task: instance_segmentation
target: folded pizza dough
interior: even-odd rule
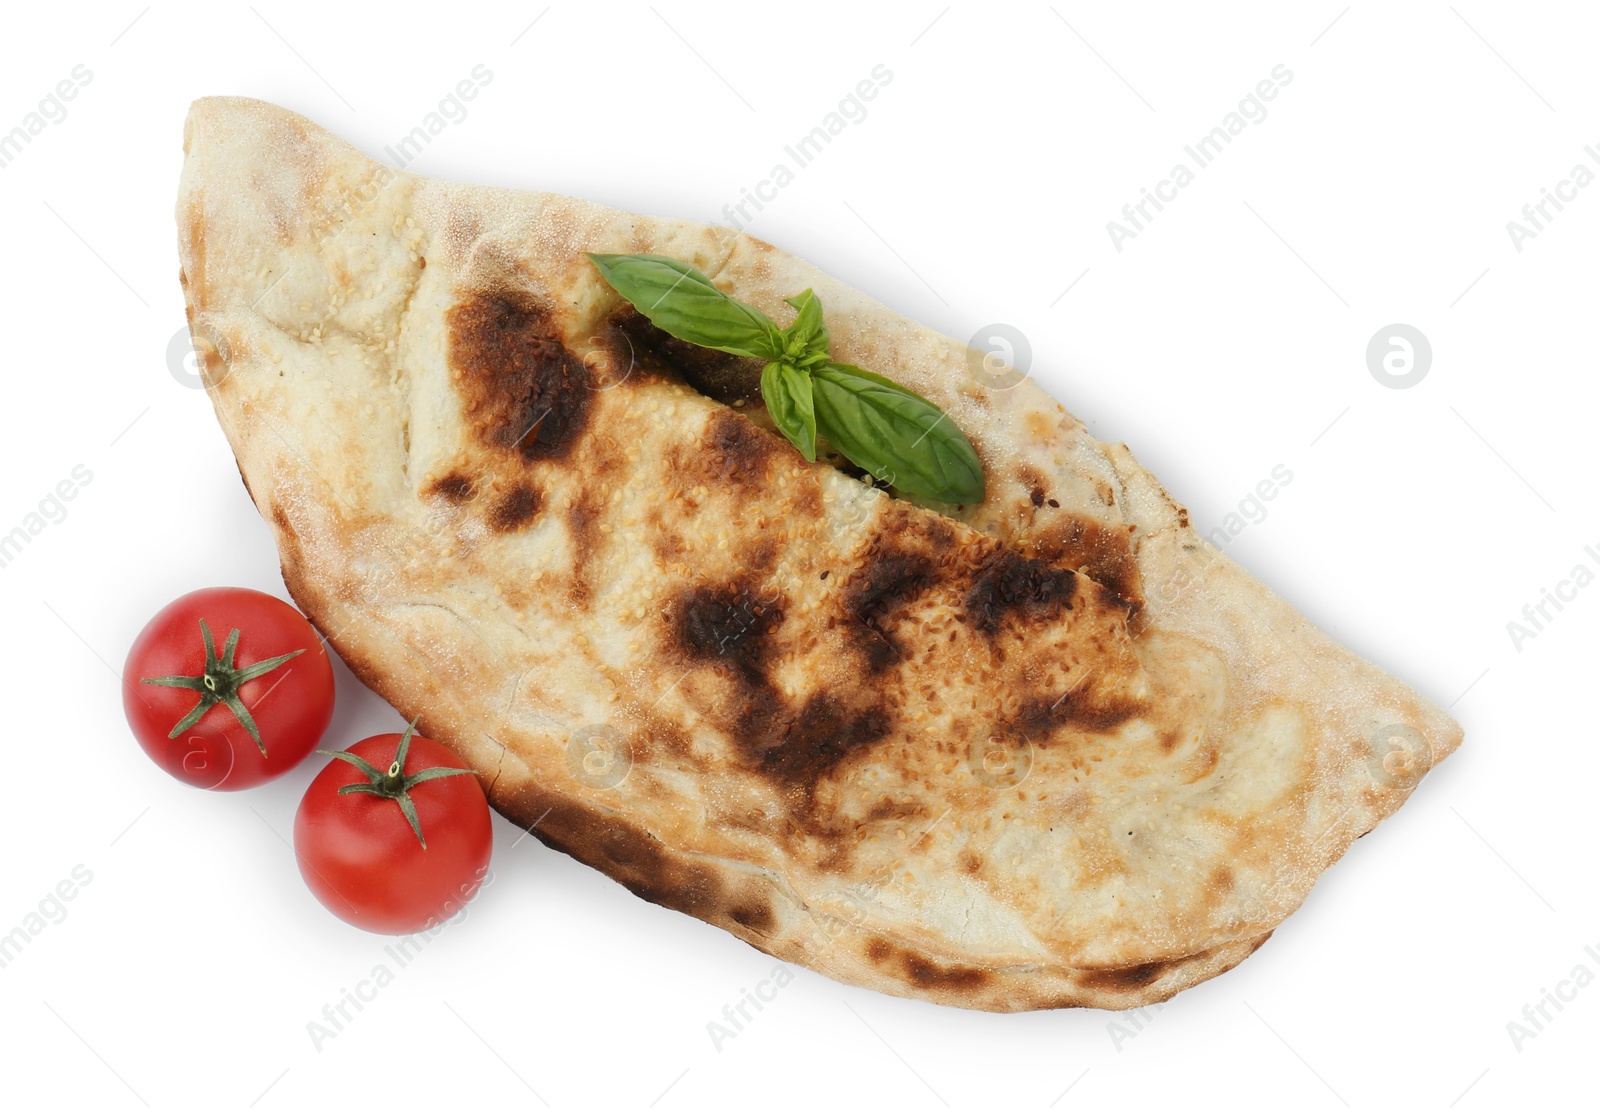
[[[691,222],[634,215],[559,196],[434,181],[384,167],[296,114],[255,100],[209,97],[191,108],[177,215],[186,306],[209,393],[254,502],[275,531],[288,590],[360,678],[473,765],[502,814],[646,898],[718,925],[770,954],[866,988],[1002,1012],[1073,1005],[1125,1008],[1162,999],[1238,964],[1302,901],[1318,875],[1401,802],[1462,735],[1448,715],[1322,633],[1205,540],[1125,446],[1104,445],[1031,381],[993,388],[972,374],[969,351],[756,238]],[[583,253],[652,252],[691,261],[725,290],[786,324],[785,297],[812,287],[825,307],[834,358],[888,375],[937,403],[970,438],[986,467],[987,497],[979,507],[918,506],[825,461],[809,464],[771,428],[743,361],[672,341],[618,299]]]

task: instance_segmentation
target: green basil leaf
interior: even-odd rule
[[[830,339],[824,320],[821,303],[810,288],[785,300],[799,312],[796,319],[783,333],[786,354],[798,363],[804,358],[810,357],[808,364],[815,365],[826,361]]]
[[[680,340],[736,355],[768,360],[780,359],[784,354],[783,338],[775,323],[760,311],[725,294],[693,265],[665,256],[645,254],[587,254],[609,284],[657,327]]]
[[[808,373],[781,361],[772,361],[764,367],[761,379],[761,394],[778,429],[798,448],[808,461],[815,462],[817,426],[811,378]]]
[[[881,376],[850,365],[828,363],[812,371],[813,400],[818,430],[851,461],[896,488],[915,496],[957,504],[974,504],[983,501],[985,488],[982,466],[971,443],[949,417],[927,399]]]

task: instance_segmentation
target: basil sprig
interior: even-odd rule
[[[760,311],[723,293],[693,265],[663,255],[588,254],[610,286],[656,326],[681,341],[764,361],[760,391],[776,426],[809,461],[815,461],[818,435],[880,481],[913,496],[955,504],[981,503],[985,488],[981,463],[969,440],[942,410],[920,395],[876,373],[830,360],[829,338],[820,301],[810,288],[786,300],[798,313],[792,325],[782,330]]]

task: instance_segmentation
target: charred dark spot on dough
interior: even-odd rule
[[[924,518],[920,523],[920,530],[931,548],[938,552],[954,545],[957,539],[951,522],[943,517]]]
[[[1156,981],[1170,967],[1168,962],[1155,961],[1134,966],[1086,971],[1079,978],[1080,986],[1100,990],[1137,990],[1148,986]]]
[[[878,674],[906,658],[906,649],[893,634],[897,612],[939,584],[939,570],[929,557],[918,552],[889,550],[875,553],[850,577],[844,603],[857,621],[847,627],[865,658],[869,673]]]
[[[775,650],[772,636],[783,623],[782,601],[762,602],[747,585],[729,584],[685,588],[669,609],[667,622],[672,642],[690,661],[723,665],[734,686],[732,698],[720,712],[723,727],[750,768],[779,787],[799,813],[807,812],[819,782],[889,734],[894,721],[887,710],[873,705],[860,709],[827,692],[812,693],[795,705],[785,698],[770,676]]]
[[[759,384],[763,365],[762,361],[725,353],[684,342],[662,331],[630,305],[615,312],[610,321],[610,326],[626,339],[636,361],[650,371],[663,372],[688,384],[701,393],[727,405],[740,401],[759,398]]]
[[[978,968],[960,965],[945,966],[908,951],[905,958],[905,972],[911,982],[920,988],[960,991],[974,990],[985,985],[991,978],[988,972]]]
[[[892,728],[892,719],[885,709],[850,710],[829,693],[817,693],[808,698],[793,719],[776,732],[753,734],[744,741],[748,750],[754,750],[760,771],[770,778],[810,794],[819,782],[845,763],[887,736]]]
[[[686,729],[672,718],[655,715],[654,710],[648,710],[638,715],[638,730],[632,734],[630,742],[636,767],[647,760],[660,762],[668,757],[674,760],[690,761],[693,754],[691,735]]]
[[[1013,729],[1023,738],[1037,743],[1045,741],[1061,726],[1068,725],[1082,731],[1104,734],[1114,731],[1127,721],[1142,714],[1145,709],[1145,702],[1118,692],[1113,686],[1091,682],[1076,687],[1064,695],[1033,697],[1023,700],[1012,722]]]
[[[599,525],[602,511],[591,489],[585,488],[567,505],[565,518],[569,532],[573,555],[573,595],[580,602],[586,602],[590,592],[588,573],[600,540]]]
[[[762,604],[747,587],[736,585],[690,587],[680,594],[671,612],[673,628],[679,647],[691,657],[700,660],[724,659],[746,682],[763,685],[771,649],[767,638],[782,622],[782,611],[778,604]]]
[[[271,512],[272,521],[283,534],[289,539],[298,540],[298,536],[281,504],[273,504]]]
[[[1069,514],[1053,514],[1040,521],[1039,528],[1018,541],[1018,546],[1027,557],[1081,571],[1114,594],[1120,606],[1132,612],[1139,611],[1143,602],[1140,578],[1130,528],[1109,527],[1093,519]]]
[[[771,466],[780,447],[775,438],[732,410],[725,409],[712,412],[701,440],[699,462],[713,480],[730,480],[749,489],[764,489],[770,477]]]
[[[452,472],[433,481],[426,490],[427,495],[441,497],[453,504],[460,504],[470,501],[475,493],[475,487],[471,477],[458,472]]]
[[[1052,622],[1070,608],[1077,578],[1074,572],[1021,556],[1009,549],[999,548],[978,569],[964,600],[967,620],[974,628],[987,634],[996,633],[1008,620],[1017,619],[1032,626]]]
[[[1110,611],[1124,611],[1131,620],[1137,612],[1128,601],[1112,589],[1098,582],[1092,582],[1093,586],[1094,603],[1100,607]]]
[[[890,820],[904,820],[923,815],[926,811],[924,806],[915,801],[898,801],[885,797],[873,805],[868,811],[865,818],[867,822]]]
[[[1209,776],[1217,767],[1220,757],[1220,748],[1213,742],[1206,741],[1200,745],[1184,764],[1185,782],[1191,784]]]
[[[726,906],[723,885],[714,871],[676,858],[656,837],[622,819],[555,798],[544,799],[545,814],[532,813],[538,824],[530,830],[546,844],[610,875],[640,898],[709,921]]]
[[[680,524],[675,515],[669,517],[661,503],[651,503],[644,508],[643,517],[652,550],[663,566],[686,564],[694,553],[679,528]]]
[[[746,575],[753,578],[768,574],[774,570],[779,553],[777,542],[773,538],[764,536],[754,543],[741,549],[741,562]]]
[[[1045,493],[1042,487],[1036,486],[1030,491],[1030,499],[1034,507],[1038,507],[1044,504],[1045,500]]]
[[[1068,716],[1071,721],[1083,728],[1097,732],[1109,732],[1143,713],[1145,709],[1145,702],[1127,697],[1114,697],[1108,700],[1095,700],[1091,697],[1075,703],[1070,696],[1062,705],[1070,709]]]
[[[900,606],[913,600],[936,584],[936,570],[931,560],[922,554],[903,552],[877,553],[851,580],[846,600],[856,614],[869,621],[882,620]]]
[[[516,530],[526,525],[534,519],[540,509],[541,503],[539,493],[530,485],[521,483],[512,487],[494,506],[489,516],[490,526],[497,532],[503,533]]]
[[[587,425],[594,397],[589,369],[560,341],[547,308],[524,293],[509,290],[498,293],[472,293],[447,313],[450,363],[478,438],[492,449],[515,452],[527,461],[566,458]]]
[[[958,991],[976,990],[990,982],[991,974],[982,969],[964,965],[945,965],[914,951],[894,944],[880,937],[872,937],[865,946],[867,959],[881,966],[898,966],[907,980],[919,988]]]
[[[769,935],[777,928],[777,919],[770,906],[764,902],[738,904],[731,908],[728,915],[733,921],[758,933]]]

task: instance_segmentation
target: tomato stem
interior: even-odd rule
[[[196,705],[174,725],[167,738],[174,739],[198,722],[215,705],[224,704],[249,734],[265,758],[267,750],[253,717],[239,695],[243,685],[270,672],[304,652],[303,648],[240,668],[233,665],[241,630],[234,628],[230,632],[221,655],[217,654],[212,633],[204,618],[199,620],[205,652],[205,664],[202,674],[197,676],[178,675],[140,679],[143,684],[189,689],[200,694]]]
[[[368,781],[348,784],[338,790],[338,794],[362,793],[389,799],[397,803],[424,850],[427,846],[415,807],[409,792],[416,784],[438,778],[473,773],[468,769],[439,766],[425,769],[409,776],[402,775],[405,759],[417,722],[415,717],[399,740],[394,760],[386,771],[381,771],[365,759],[348,751],[339,752],[320,750],[316,753],[348,762],[359,770]]]

